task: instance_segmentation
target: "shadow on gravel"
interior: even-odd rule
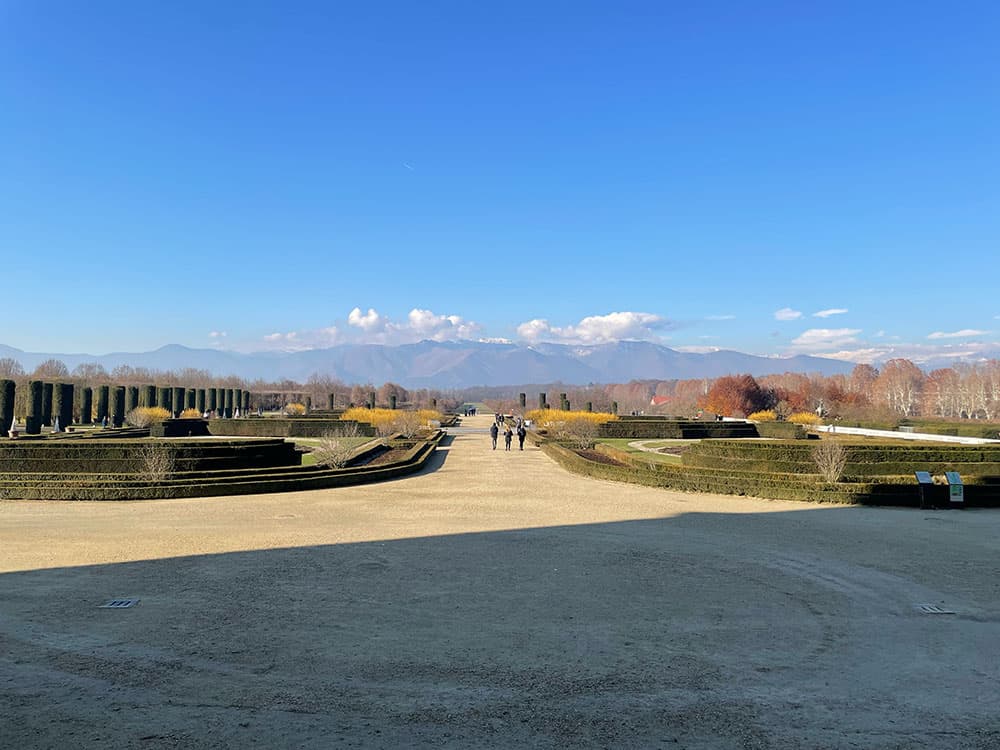
[[[922,512],[830,507],[783,513],[688,514],[670,518],[210,555],[4,574],[0,582],[0,747],[327,747],[348,744],[377,747],[623,747],[755,748],[832,747],[998,747],[1000,738],[992,692],[1000,676],[997,662],[985,658],[1000,640],[1000,620],[993,597],[991,531],[969,532],[970,515],[938,514],[933,525]],[[957,612],[933,617],[915,610],[926,596]],[[141,599],[131,610],[97,607],[114,596]]]

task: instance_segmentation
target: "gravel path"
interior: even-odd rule
[[[0,502],[0,748],[402,747],[999,748],[1000,580],[997,570],[1000,512],[850,508],[684,493],[590,480],[564,472],[535,448],[491,451],[488,435],[465,431],[440,450],[430,471],[386,484],[279,495],[124,503]],[[97,608],[111,597],[138,597],[140,605],[119,611]],[[954,614],[924,614],[919,605],[932,605]],[[466,426],[486,427],[489,416],[464,420]]]

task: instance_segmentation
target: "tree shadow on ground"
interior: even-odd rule
[[[801,511],[742,514],[691,513],[667,518],[253,551],[9,573],[0,576],[0,746],[226,747],[438,746],[611,747],[841,747],[998,746],[1000,733],[991,691],[1000,675],[996,661],[985,661],[1000,637],[992,562],[996,514],[928,514],[917,511],[813,507]],[[102,609],[97,605],[115,596],[141,599],[132,609]],[[916,605],[941,601],[957,614],[929,616]]]

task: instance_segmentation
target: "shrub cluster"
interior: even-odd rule
[[[155,423],[161,422],[171,417],[171,413],[165,408],[157,406],[158,407],[138,407],[130,411],[126,416],[126,422],[130,425],[136,427],[148,427]]]
[[[752,413],[747,416],[747,420],[755,422],[775,422],[777,418],[776,412],[773,410],[764,410],[758,411]]]
[[[552,430],[557,429],[560,424],[570,423],[598,425],[618,420],[618,416],[608,413],[580,411],[568,411],[548,409],[535,409],[527,412],[524,416],[541,429]]]
[[[365,423],[372,425],[378,435],[383,436],[400,433],[408,437],[413,435],[420,429],[427,426],[429,421],[440,421],[442,414],[435,410],[419,410],[415,411],[378,408],[371,409],[357,407],[346,410],[341,416],[341,420]]]
[[[793,424],[810,425],[818,425],[822,423],[822,419],[816,414],[812,412],[797,412],[790,415],[787,419],[787,421]]]

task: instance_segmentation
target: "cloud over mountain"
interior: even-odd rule
[[[643,312],[613,312],[606,315],[584,317],[578,324],[561,327],[551,325],[546,319],[536,319],[520,324],[517,328],[518,337],[529,343],[535,343],[543,341],[589,345],[624,340],[656,340],[659,336],[658,331],[668,326],[668,321],[661,316]]]

